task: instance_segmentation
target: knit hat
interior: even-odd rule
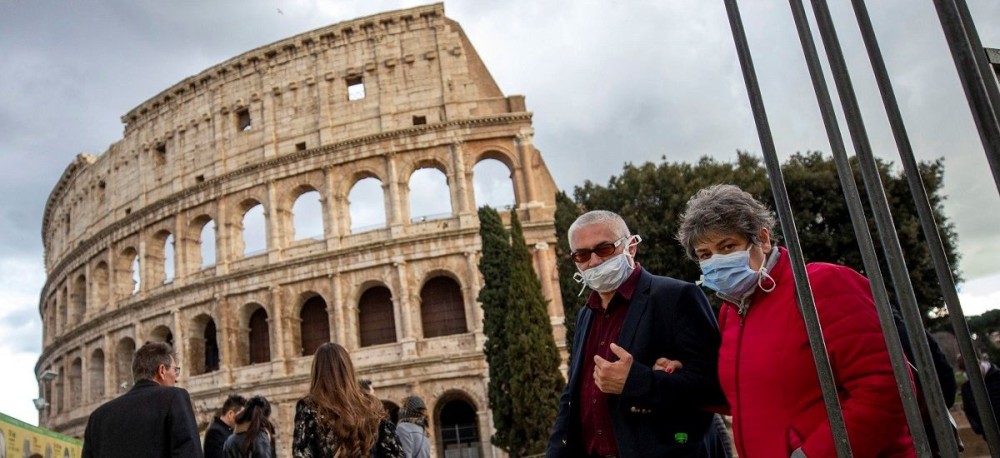
[[[426,403],[418,396],[412,395],[405,398],[399,412],[399,417],[401,418],[414,417],[419,415],[426,410]]]

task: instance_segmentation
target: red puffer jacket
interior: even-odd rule
[[[740,317],[734,304],[726,303],[720,312],[722,339],[719,361],[719,378],[734,418],[735,440],[740,458],[766,458],[787,457],[800,446],[809,458],[836,457],[836,452],[804,323],[795,301],[794,281],[787,251],[781,249],[780,258],[769,273],[777,284],[770,293],[757,289],[745,316]],[[813,262],[807,268],[831,363],[854,457],[911,457],[915,454],[867,279],[848,267]]]

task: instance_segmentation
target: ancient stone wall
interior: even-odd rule
[[[562,343],[562,313],[554,254],[554,183],[533,141],[531,117],[521,96],[504,97],[461,29],[438,4],[376,15],[318,29],[251,51],[183,80],[124,115],[124,137],[99,156],[81,154],[69,165],[47,201],[42,232],[48,277],[39,302],[44,325],[44,349],[35,370],[57,374],[39,388],[51,405],[40,411],[40,425],[79,437],[91,410],[129,388],[131,352],[148,340],[170,341],[178,350],[183,371],[179,385],[191,392],[202,429],[228,393],[263,394],[273,402],[282,457],[288,455],[295,401],[305,394],[313,349],[321,340],[339,342],[350,350],[360,377],[372,379],[380,398],[397,403],[411,392],[423,396],[434,414],[436,454],[468,437],[459,427],[473,425],[482,456],[491,456],[481,309],[476,300],[480,287],[476,179],[477,165],[498,160],[509,172],[514,208],[526,229],[558,342]],[[443,176],[450,213],[416,216],[409,203],[429,190],[409,187],[415,174],[428,169]],[[317,196],[323,230],[314,237],[296,237],[296,207],[306,196]],[[362,183],[377,183],[375,205],[351,202]],[[262,249],[251,250],[250,227],[253,215],[262,215]],[[362,227],[351,217],[368,211],[381,212],[384,222]]]

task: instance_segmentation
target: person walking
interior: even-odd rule
[[[271,408],[270,404],[266,398],[258,395],[250,398],[239,415],[235,417],[236,423],[233,434],[226,440],[223,449],[225,458],[274,458],[275,454],[274,437],[275,429],[270,420]]]
[[[412,395],[404,398],[399,414],[399,420],[396,427],[396,432],[400,442],[406,458],[430,458],[430,445],[428,429],[429,422],[426,405],[420,396]]]
[[[223,458],[223,447],[226,441],[233,431],[233,428],[236,424],[236,416],[240,413],[247,402],[245,398],[239,395],[235,394],[228,396],[207,430],[204,439],[203,447],[205,458]]]

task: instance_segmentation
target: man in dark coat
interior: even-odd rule
[[[983,355],[980,364],[982,371],[990,405],[995,417],[1000,419],[1000,371]],[[961,386],[963,408],[970,425],[974,432],[982,436],[985,436],[984,428],[980,416],[979,410],[975,402],[971,386],[971,382],[967,381]],[[960,366],[970,377],[976,376],[974,367],[972,370],[965,368],[960,355],[958,359]]]
[[[232,433],[236,423],[235,419],[246,404],[247,400],[243,397],[239,395],[233,394],[228,397],[208,428],[205,435],[204,442],[204,454],[205,458],[223,458],[223,447],[225,442]]]
[[[180,368],[176,363],[176,355],[169,344],[158,342],[148,342],[137,351],[132,361],[132,372],[135,383],[131,390],[97,408],[89,418],[84,435],[82,458],[147,458],[170,457],[203,458],[198,429],[190,397],[186,390],[174,386],[179,376]]]
[[[571,255],[579,270],[578,279],[593,291],[579,314],[569,369],[569,380],[559,403],[559,410],[548,444],[546,457],[710,457],[725,456],[724,448],[712,424],[713,414],[700,408],[724,403],[716,375],[720,337],[718,325],[704,293],[695,284],[650,274],[634,261],[640,237],[631,234],[620,216],[608,211],[593,211],[580,216],[569,229]],[[671,373],[653,369],[657,358],[665,355],[671,359],[684,361],[684,370]]]

